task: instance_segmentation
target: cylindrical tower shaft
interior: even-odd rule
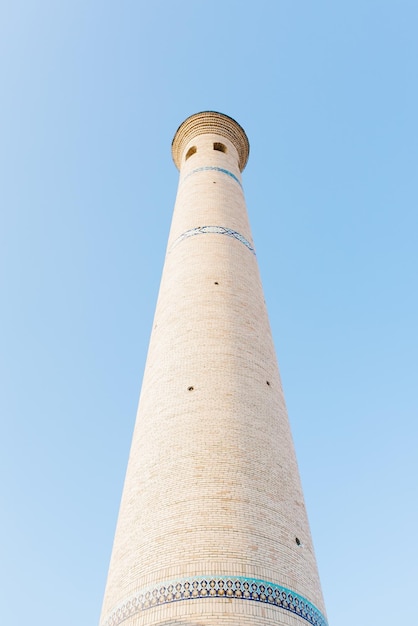
[[[234,120],[218,113],[204,112],[187,119],[179,128],[173,142],[173,157],[180,171],[180,180],[119,516],[102,613],[102,626],[219,625],[326,625],[321,591],[281,384],[240,179],[250,151],[245,133]]]

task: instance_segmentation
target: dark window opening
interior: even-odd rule
[[[301,544],[301,542],[299,538],[297,536],[295,540],[297,545],[300,546]]]
[[[194,389],[194,387],[193,386],[189,386],[188,389],[188,391],[193,391]]]
[[[185,159],[186,160],[191,156],[197,152],[197,150],[196,146],[193,146],[187,151]]]
[[[227,151],[227,149],[225,145],[221,143],[217,142],[216,141],[213,145],[213,149],[221,152],[226,153]]]

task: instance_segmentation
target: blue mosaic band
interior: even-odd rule
[[[194,174],[198,172],[205,171],[215,171],[223,173],[227,175],[233,179],[241,188],[242,190],[242,185],[238,177],[228,170],[219,167],[213,166],[204,166],[197,168],[188,173],[182,180],[182,184],[187,178]]]
[[[293,613],[313,626],[328,626],[325,616],[311,603],[305,598],[291,590],[277,584],[257,579],[242,577],[215,576],[211,577],[199,576],[164,582],[156,586],[145,589],[131,597],[115,610],[103,624],[103,626],[117,626],[133,615],[154,607],[173,602],[212,598],[224,598],[258,602]]]
[[[236,231],[226,227],[220,226],[201,226],[184,232],[175,240],[170,249],[170,251],[179,243],[185,239],[196,235],[212,233],[226,235],[235,239],[236,239],[242,243],[255,255],[255,249],[245,237]]]

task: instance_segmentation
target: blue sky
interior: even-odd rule
[[[165,2],[76,0],[0,1],[0,282],[0,455],[2,515],[0,549],[3,621],[9,625],[89,626],[98,622],[119,503],[177,183],[169,147],[176,128],[190,114],[211,108],[235,117],[248,134],[252,150],[243,181],[299,461],[330,626],[386,626],[411,622],[417,577],[417,375],[418,37],[418,6],[415,0],[289,1],[275,0],[244,3],[234,0]]]

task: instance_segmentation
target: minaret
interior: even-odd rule
[[[224,114],[203,111],[186,119],[177,131],[172,144],[173,159],[181,174],[122,499],[101,618],[101,626],[196,626],[327,625],[324,605],[274,348],[245,204],[241,176],[249,155],[248,137],[238,123]]]

